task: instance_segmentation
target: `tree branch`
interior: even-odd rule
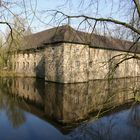
[[[0,24],[4,24],[8,26],[10,30],[10,33],[12,40],[13,38],[12,28],[11,25],[7,22],[0,21]]]
[[[72,18],[70,19],[75,18],[84,18],[84,20],[89,20],[87,19],[92,20],[99,22],[107,22],[114,23],[115,24],[125,26],[123,27],[127,28],[140,35],[140,29],[138,29],[129,24],[128,23],[113,19],[109,18],[96,18],[84,15],[77,15],[71,16],[63,13],[63,12],[55,10],[50,10],[57,13],[55,14],[61,14],[66,17],[68,18]]]
[[[140,4],[139,0],[133,0],[134,3],[136,7],[136,8],[140,19]]]

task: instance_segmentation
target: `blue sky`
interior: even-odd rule
[[[106,4],[104,0],[99,0],[98,6],[99,4],[98,11],[98,15],[97,12],[97,8],[96,10],[97,4],[94,0],[93,1],[92,6],[89,6],[89,2],[92,0],[83,0],[83,3],[81,3],[81,0],[70,0],[70,1],[66,3],[67,0],[38,0],[37,7],[37,8],[39,11],[46,10],[58,10],[62,11],[67,14],[70,15],[77,15],[82,14],[91,16],[104,17],[112,17],[119,20],[123,17],[123,21],[124,19],[124,18],[121,12],[121,16],[118,11],[119,4],[119,0],[114,0],[114,5],[110,2]],[[37,29],[34,30],[41,30],[45,28],[48,28],[52,26],[57,26],[58,22],[51,22],[51,23],[47,25],[43,24],[40,24],[40,21],[39,21],[35,18],[33,25],[38,24],[41,26],[39,27],[37,27],[33,26]],[[41,14],[37,14],[45,23],[49,23],[49,22],[52,17],[46,12],[45,14],[45,12]],[[78,26],[79,22],[75,20],[71,22],[73,26]],[[112,8],[112,13],[111,11]],[[64,22],[65,24],[65,21]]]
[[[97,4],[94,0],[91,7],[89,4],[90,3],[86,2],[91,0],[83,0],[83,3],[81,3],[81,0],[69,0],[71,1],[66,3],[67,0],[25,0],[26,8],[27,9],[23,8],[24,2],[23,4],[23,0],[18,0],[19,4],[18,2],[18,5],[12,5],[14,6],[9,9],[14,13],[23,18],[27,17],[26,22],[27,25],[25,26],[31,26],[33,32],[37,32],[48,28],[53,27],[58,25],[59,21],[53,20],[50,22],[53,16],[51,15],[52,13],[51,12],[47,12],[47,10],[59,10],[69,15],[77,15],[82,14],[91,16],[104,17],[112,17],[121,20],[121,19],[123,16],[124,15],[120,15],[117,10],[118,10],[119,3],[117,2],[120,0],[114,0],[114,5],[110,2],[106,4],[104,1],[105,0],[99,0],[99,5],[98,14],[96,8]],[[5,14],[6,20],[12,23],[12,19],[13,15],[10,12],[4,13]],[[74,20],[76,21],[71,21],[72,26],[76,26],[75,27],[79,24],[80,21]],[[6,28],[6,26],[0,26],[0,28],[3,32]],[[4,0],[7,2],[13,2],[18,1],[16,0]],[[65,24],[66,22],[67,21],[63,21],[62,24]],[[114,9],[112,11],[112,13],[110,9]],[[84,27],[86,25],[84,25],[80,27]]]

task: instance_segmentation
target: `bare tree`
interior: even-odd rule
[[[96,31],[100,28],[103,27],[100,33],[102,32],[106,33],[108,32],[107,36],[108,35],[113,35],[110,33],[114,30],[111,29],[117,29],[117,33],[118,31],[118,29],[122,29],[121,31],[125,30],[123,29],[127,30],[127,34],[129,31],[129,35],[130,35],[132,36],[127,39],[132,40],[135,36],[135,41],[139,42],[140,36],[140,1],[138,0],[127,1],[125,0],[123,2],[119,0],[117,2],[117,8],[116,8],[115,3],[116,5],[116,1],[112,0],[111,1],[109,0],[102,1],[98,0],[80,0],[77,9],[81,7],[83,7],[82,8],[84,12],[85,7],[84,5],[88,6],[85,8],[89,8],[92,7],[94,12],[91,11],[91,13],[87,13],[77,14],[79,13],[73,14],[73,13],[69,15],[60,10],[51,10],[46,12],[54,13],[53,14],[53,19],[59,23],[61,24],[64,21],[70,24],[72,20],[75,20],[78,24],[78,28],[84,24],[86,24],[88,29],[89,27],[91,32],[91,33]],[[101,9],[99,12],[99,10],[101,6],[100,5],[104,3],[104,5],[109,7],[110,8],[110,12],[108,12],[108,15],[103,15]],[[121,15],[121,18],[115,17],[116,14]],[[67,3],[71,1],[69,0],[67,0]],[[108,7],[104,7],[105,10]],[[117,11],[115,11],[116,9],[117,9]],[[115,9],[114,11],[113,8]]]
[[[19,25],[20,31],[24,30],[23,29],[23,24],[27,26],[24,26],[24,29],[30,29],[32,23],[35,16],[36,10],[37,0],[19,0],[11,1],[1,0],[0,3],[0,27],[2,26],[2,28],[0,28],[0,30],[1,33],[5,31],[1,29],[4,27],[5,25],[5,29],[7,26],[10,30],[10,35],[13,40],[12,32],[13,34],[13,32],[12,28]],[[16,19],[16,22],[13,22],[13,19]],[[26,24],[23,23],[27,22],[26,23]],[[18,24],[18,25],[16,24],[17,22]]]
[[[10,56],[9,53],[18,49],[21,45],[23,39],[25,35],[27,35],[31,34],[31,27],[30,29],[31,23],[29,23],[28,18],[29,15],[27,15],[34,12],[29,12],[30,8],[29,10],[26,0],[13,1],[9,1],[1,0],[0,5],[0,31],[2,35],[3,41],[2,39],[3,42],[0,48],[1,54],[1,59],[4,66],[7,65],[7,60],[8,60]],[[3,28],[4,26],[4,30]]]
[[[69,24],[74,25],[76,24],[78,29],[81,28],[83,31],[84,29],[92,34],[93,33],[112,37],[116,37],[120,39],[122,39],[131,40],[133,43],[130,48],[130,49],[138,44],[140,39],[140,1],[138,0],[123,0],[125,1],[117,0],[83,0],[76,1],[72,0],[65,0],[65,3],[56,8],[59,10],[48,10],[48,9],[40,11],[40,15],[43,14],[47,16],[51,16],[52,18],[49,17],[50,21],[48,23],[42,20],[38,15],[39,12],[36,9],[37,4],[37,0],[34,0],[35,5],[33,8],[32,4],[32,0],[26,1],[28,0],[21,0],[13,2],[7,2],[4,0],[2,0],[0,9],[1,11],[1,16],[0,25],[4,25],[8,26],[11,32],[10,36],[13,40],[12,26],[13,26],[11,22],[7,17],[13,15],[11,16],[17,17],[15,16],[22,15],[27,21],[28,28],[32,23],[34,18],[35,18],[39,21],[47,26],[47,25],[52,24],[59,25],[65,23]],[[128,55],[123,57],[115,66],[114,69],[120,64],[126,60],[132,59],[133,58],[140,59],[138,55],[135,54],[128,57]],[[14,10],[13,9],[17,7],[18,5],[18,13],[15,14]],[[28,18],[29,16],[30,18],[30,14],[33,14],[31,19],[29,22]],[[62,9],[68,9],[69,8],[68,12]],[[116,56],[112,59],[111,57],[111,60],[115,59],[118,56]],[[75,6],[75,10],[70,10],[74,8]],[[30,8],[27,7],[29,6]],[[68,8],[67,7],[68,4]]]

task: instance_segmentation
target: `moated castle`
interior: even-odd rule
[[[20,49],[12,54],[11,63],[12,61],[12,69],[16,74],[18,76],[24,76],[45,78],[46,81],[49,81],[61,83],[70,83],[87,82],[90,80],[109,78],[110,73],[114,78],[127,77],[131,77],[140,76],[140,63],[138,59],[134,59],[132,56],[136,53],[140,57],[140,46],[136,45],[133,46],[132,42],[100,36],[95,34],[91,34],[79,31],[78,31],[67,25],[64,26],[62,26],[50,29],[25,37],[24,41],[24,45],[20,47]]]

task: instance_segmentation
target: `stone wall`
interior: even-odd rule
[[[86,82],[90,80],[101,79],[115,78],[126,77],[131,77],[140,76],[140,63],[138,60],[134,59],[129,59],[117,65],[115,65],[124,59],[126,59],[134,54],[129,53],[111,50],[108,50],[96,48],[92,48],[87,45],[67,43],[59,43],[55,44],[51,44],[46,46],[46,48],[35,52],[32,51],[28,52],[20,52],[13,55],[12,54],[13,71],[16,72],[16,75],[36,77],[46,78],[46,81],[51,81],[61,83],[71,83]]]
[[[56,44],[52,46],[51,45],[46,47],[45,54],[45,62],[46,64],[45,75],[46,73],[45,78],[47,81],[50,81],[62,83],[68,83],[83,82],[88,81],[88,56],[89,58],[88,51],[88,46],[84,45],[72,44],[68,43],[64,43],[62,44]]]
[[[61,44],[57,44],[52,46],[50,45],[47,49],[46,47],[45,53],[46,71],[45,69],[46,79],[48,81],[50,81],[62,83],[71,83],[86,82],[90,80],[101,79],[115,78],[126,77],[131,77],[140,76],[140,63],[138,60],[134,59],[129,59],[121,63],[117,66],[116,64],[125,59],[134,55],[130,53],[111,50],[100,49],[96,48],[92,48],[86,45],[79,44],[63,43]]]
[[[45,51],[45,80],[48,81],[58,82],[63,83],[64,81],[64,74],[63,67],[64,63],[63,65],[64,55],[64,47],[63,47],[64,45],[60,43],[59,45],[59,43],[57,44],[47,46],[46,50]]]
[[[123,60],[128,58],[132,56],[133,54],[125,52],[121,52],[112,50],[107,50],[94,48],[90,48],[89,59],[89,80],[100,79],[106,79],[111,77],[115,78],[126,77],[131,77],[140,76],[140,61],[139,61],[136,59],[130,59],[126,60],[118,65],[119,66],[115,65]]]
[[[45,66],[44,55],[44,51],[42,50],[38,51],[37,53],[37,51],[23,52],[15,53],[13,54],[11,60],[12,58],[12,69],[17,75],[21,76],[38,77],[44,78],[45,72],[44,74],[45,70]]]
[[[64,79],[65,83],[70,83],[83,82],[87,82],[88,80],[88,73],[89,57],[89,47],[86,45],[76,44],[64,43],[64,61],[63,65],[64,75]]]

